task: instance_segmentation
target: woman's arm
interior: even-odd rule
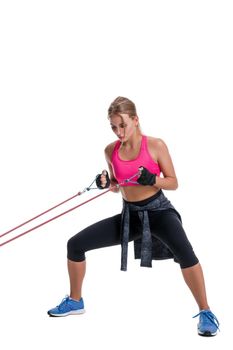
[[[169,190],[176,190],[178,187],[178,183],[173,164],[172,160],[167,147],[164,141],[160,139],[156,139],[154,138],[150,140],[149,144],[149,148],[155,156],[160,168],[162,173],[163,173],[163,177],[156,177],[156,182],[154,186],[155,186],[162,189]]]

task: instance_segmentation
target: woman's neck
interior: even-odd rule
[[[122,143],[121,146],[125,148],[126,149],[133,149],[137,148],[139,143],[141,143],[142,139],[142,134],[140,130],[137,130],[137,132],[131,136],[128,140]]]

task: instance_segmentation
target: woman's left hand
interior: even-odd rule
[[[148,171],[145,167],[141,166],[139,169],[140,173],[140,175],[137,181],[140,185],[147,186],[147,185],[152,186],[156,183],[156,174],[153,174]]]

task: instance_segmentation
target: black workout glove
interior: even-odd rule
[[[156,182],[156,174],[154,174],[150,173],[147,169],[141,166],[139,169],[141,173],[140,177],[137,180],[137,181],[140,185],[144,185],[144,186],[148,185],[153,186]]]
[[[110,185],[110,180],[108,172],[105,170],[101,173],[103,174],[98,174],[96,177],[96,185],[98,189],[105,189],[109,187]],[[101,177],[102,175],[106,176],[106,185],[104,187],[102,186]]]

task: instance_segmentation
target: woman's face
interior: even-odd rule
[[[136,116],[132,119],[128,114],[124,114],[122,113],[119,115],[113,115],[110,119],[110,124],[113,131],[122,143],[128,140],[136,131],[138,123],[138,117]]]

